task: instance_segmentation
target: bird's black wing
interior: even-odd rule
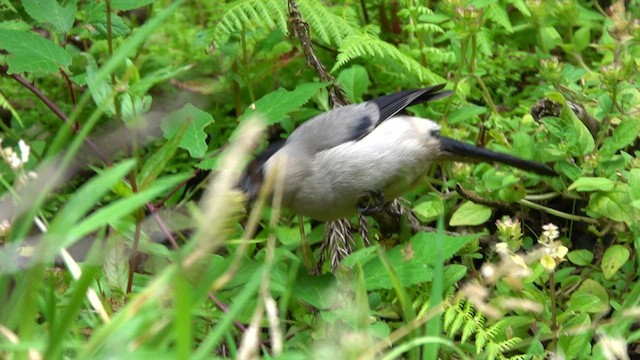
[[[442,84],[423,89],[406,90],[376,98],[362,103],[344,106],[319,115],[307,121],[294,131],[289,138],[289,142],[293,142],[303,145],[304,149],[315,153],[351,141],[361,139],[372,131],[381,123],[399,113],[410,106],[439,99],[450,95],[452,91],[441,91],[445,85]]]

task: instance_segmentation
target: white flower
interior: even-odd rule
[[[30,153],[30,148],[23,140],[19,140],[18,146],[19,146],[21,157],[21,162],[24,164],[28,162]]]

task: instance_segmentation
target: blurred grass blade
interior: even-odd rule
[[[181,182],[189,178],[192,174],[179,174],[159,179],[150,187],[130,197],[118,200],[96,211],[86,219],[67,231],[63,246],[67,246],[101,227],[119,220],[134,212],[151,200],[162,194]]]
[[[218,346],[224,335],[228,332],[230,327],[241,311],[244,312],[248,311],[246,307],[249,301],[254,299],[262,282],[265,269],[264,265],[257,269],[253,275],[234,299],[234,301],[229,308],[227,313],[223,316],[205,339],[201,343],[199,348],[192,358],[193,360],[206,359],[210,358],[214,348]]]
[[[127,160],[106,170],[101,174],[93,178],[81,187],[61,209],[54,218],[49,227],[49,234],[64,234],[86,215],[107,192],[132,169],[135,164],[135,160]]]

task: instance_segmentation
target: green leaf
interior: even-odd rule
[[[167,142],[166,142],[157,150],[153,152],[145,162],[137,177],[138,177],[138,189],[146,189],[164,170],[167,165],[172,159],[188,128],[193,124],[189,121],[185,121],[177,132],[174,132]]]
[[[73,228],[82,217],[95,207],[99,200],[118,182],[132,169],[135,164],[135,160],[128,160],[107,169],[87,182],[78,190],[74,194],[64,205],[53,219],[49,227],[49,233],[54,234],[63,234],[70,229]]]
[[[26,12],[34,19],[39,22],[50,24],[55,32],[60,33],[65,33],[69,31],[73,25],[77,8],[75,0],[73,1],[66,1],[65,6],[61,6],[56,0],[23,0],[22,3]]]
[[[549,93],[548,98],[563,105],[559,117],[545,117],[543,120],[556,143],[565,143],[569,153],[574,156],[581,156],[592,153],[595,146],[595,142],[592,135],[584,124],[579,120],[571,109],[567,104],[563,96],[559,93]]]
[[[121,10],[126,11],[131,10],[145,6],[153,3],[157,0],[112,0],[111,5],[112,9],[117,10]]]
[[[284,120],[289,113],[300,109],[304,104],[308,102],[315,93],[326,86],[326,83],[305,83],[297,86],[294,90],[290,91],[281,88],[264,96],[244,112],[244,113],[239,119],[240,124],[253,116],[260,115],[266,122],[268,126]]]
[[[85,11],[87,15],[86,23],[90,24],[100,38],[106,38],[108,33],[107,28],[106,5],[104,2],[90,2]],[[130,29],[119,16],[112,12],[111,17],[111,29],[113,37],[121,37],[130,33]]]
[[[500,3],[495,2],[490,5],[486,10],[486,16],[490,19],[494,21],[498,24],[505,28],[509,33],[513,33],[513,28],[508,15],[504,7]]]
[[[611,180],[606,178],[598,177],[581,177],[572,183],[568,188],[568,190],[576,190],[580,192],[593,191],[610,191],[614,189],[615,183]]]
[[[597,297],[599,300],[599,306],[593,306],[590,312],[599,313],[608,310],[609,306],[609,301],[610,299],[607,290],[597,281],[590,279],[585,279],[578,289],[571,295],[580,294],[588,294]]]
[[[296,298],[309,304],[318,309],[324,309],[328,308],[334,304],[338,297],[338,288],[335,277],[331,274],[325,274],[321,276],[311,276],[305,271],[299,271],[292,293]]]
[[[5,59],[9,67],[8,73],[12,74],[26,72],[43,75],[59,72],[60,68],[65,68],[70,65],[72,60],[70,54],[61,47],[49,40],[36,35],[30,32],[24,32],[0,28],[0,48],[7,50],[10,55]]]
[[[202,158],[207,150],[207,145],[206,141],[207,135],[204,131],[205,127],[214,122],[213,117],[208,113],[201,110],[189,103],[185,105],[180,109],[171,113],[164,118],[161,127],[163,131],[165,138],[169,139],[181,130],[184,123],[190,123],[180,142],[180,147],[189,151],[192,158]]]
[[[594,213],[611,219],[617,221],[625,222],[631,225],[633,218],[630,203],[628,185],[626,184],[616,184],[612,191],[604,192],[598,192],[591,195],[588,206],[588,209]]]
[[[192,174],[179,174],[160,179],[154,182],[149,188],[137,193],[130,197],[117,200],[91,214],[89,217],[75,226],[67,230],[66,234],[65,245],[69,245],[78,239],[110,223],[116,222],[120,219],[127,216],[146,204],[148,202],[175,186],[179,183],[189,178]]]
[[[297,227],[292,227],[280,225],[277,225],[274,231],[277,238],[281,243],[287,246],[294,245],[298,245],[301,241],[300,229],[296,226]],[[308,234],[311,232],[311,227],[309,223],[305,223],[305,233]]]
[[[490,208],[484,205],[476,204],[472,202],[468,201],[460,206],[454,213],[451,218],[449,222],[449,226],[478,225],[485,223],[491,216],[492,212]]]
[[[397,246],[387,251],[387,259],[392,266],[402,286],[409,286],[431,280],[432,276],[432,269],[435,259],[434,255],[439,234],[421,232],[412,237],[409,243]],[[391,289],[394,285],[379,257],[370,260],[363,265],[367,290],[382,289]],[[443,258],[445,262],[466,245],[478,237],[478,235],[462,236],[453,236],[443,235]],[[449,279],[456,279],[460,268],[452,268]]]
[[[447,124],[455,124],[465,122],[466,120],[474,118],[486,112],[488,108],[472,104],[468,104],[453,111],[448,115],[446,120]]]
[[[363,100],[362,96],[367,90],[370,82],[368,74],[365,68],[359,65],[354,65],[341,71],[336,80],[340,84],[346,95],[352,102],[357,103]]]
[[[594,255],[591,251],[584,249],[581,249],[572,251],[567,254],[568,259],[574,264],[580,266],[587,266],[592,263]]]
[[[574,42],[577,51],[582,51],[587,48],[590,44],[590,27],[585,26],[577,30],[574,34]]]
[[[444,212],[444,205],[441,197],[436,195],[431,194],[427,196],[427,200],[423,200],[419,202],[415,207],[414,205],[413,211],[421,221],[427,222],[435,220],[438,216]]]
[[[634,142],[638,137],[640,133],[640,119],[634,118],[627,118],[618,125],[610,136],[605,139],[600,149],[600,155],[605,158],[608,158],[612,156],[619,150],[625,148]]]
[[[592,336],[590,329],[591,321],[589,315],[585,313],[569,318],[566,323],[562,324],[559,334],[558,346],[567,359],[587,358],[591,351],[591,347],[590,343]]]
[[[606,310],[607,304],[605,303],[603,304],[601,299],[594,295],[584,292],[577,292],[572,295],[567,304],[568,308],[567,310],[578,313],[597,313],[601,312],[605,308]]]
[[[604,254],[601,265],[605,279],[609,279],[613,277],[624,264],[628,261],[630,254],[629,250],[625,247],[621,245],[615,244],[607,249]]]
[[[556,29],[552,26],[547,26],[540,29],[540,38],[544,44],[544,48],[549,49],[549,50],[553,48],[562,43],[562,38]]]
[[[631,200],[634,201],[640,200],[640,169],[636,168],[630,170],[627,176],[627,179],[629,187],[629,195]]]

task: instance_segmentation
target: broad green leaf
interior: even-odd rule
[[[309,304],[318,309],[326,309],[333,305],[338,298],[338,287],[334,275],[330,274],[326,274],[319,276],[311,276],[305,271],[300,271],[297,276],[292,292],[296,298]]]
[[[634,142],[638,137],[640,133],[640,119],[634,118],[628,118],[621,122],[615,129],[612,134],[605,139],[600,149],[600,155],[605,158],[608,158],[612,156],[619,150],[625,148]]]
[[[626,184],[616,184],[612,191],[604,192],[598,192],[591,195],[589,200],[588,209],[594,213],[604,217],[606,217],[616,221],[621,221],[630,224],[633,222],[632,213],[630,203],[628,185]]]
[[[103,265],[104,277],[109,289],[116,289],[123,294],[126,293],[126,287],[128,282],[129,264],[127,251],[124,242],[119,242],[108,247],[108,253],[105,255]]]
[[[408,286],[428,281],[432,279],[432,268],[435,258],[438,234],[421,232],[412,237],[408,243],[397,246],[387,251],[387,259],[392,266],[402,286]],[[381,289],[391,289],[393,285],[388,273],[380,259],[376,257],[363,265],[366,286],[368,290]],[[443,235],[443,257],[445,261],[449,259],[467,244],[477,238],[477,235],[463,236],[453,236]],[[456,279],[456,272],[460,270],[453,267],[450,279]]]
[[[49,233],[56,234],[63,234],[67,231],[75,226],[90,210],[94,208],[101,198],[132,169],[135,164],[135,160],[128,160],[107,169],[87,182],[68,199],[60,211],[56,214],[49,227]]]
[[[590,154],[594,150],[595,142],[591,133],[581,120],[577,118],[577,117],[564,98],[563,96],[561,103],[563,106],[560,114],[560,118],[569,124],[577,137],[576,138],[576,146],[578,151],[577,155],[583,155]]]
[[[22,3],[26,12],[34,19],[39,22],[50,24],[55,32],[60,33],[65,33],[69,31],[73,25],[77,8],[75,0],[64,2],[64,6],[62,6],[55,0],[23,0]]]
[[[576,47],[576,50],[581,51],[582,51],[587,48],[590,44],[590,31],[591,31],[590,27],[586,26],[577,30],[574,34],[574,43]]]
[[[630,254],[629,250],[625,247],[621,245],[615,244],[607,249],[604,254],[601,265],[603,272],[604,277],[608,279],[612,278],[623,265],[628,261]]]
[[[115,113],[115,109],[114,100],[112,94],[113,90],[111,85],[106,77],[102,77],[99,81],[98,78],[99,70],[96,60],[89,54],[83,54],[87,62],[85,69],[86,73],[85,79],[90,93],[95,104],[99,106],[105,106],[107,114],[114,115]]]
[[[630,170],[627,177],[629,188],[629,196],[632,201],[636,201],[640,200],[640,169],[636,168]]]
[[[607,307],[606,303],[603,304],[601,299],[594,295],[584,292],[576,292],[572,294],[572,295],[567,304],[568,308],[567,310],[572,312],[581,313],[598,313]]]
[[[587,358],[591,351],[591,347],[590,342],[592,338],[591,329],[591,321],[589,315],[585,313],[569,318],[566,323],[562,324],[559,334],[558,346],[567,359]]]
[[[572,183],[568,188],[568,190],[576,190],[580,192],[593,191],[610,191],[614,189],[615,183],[611,180],[606,178],[598,177],[581,177]]]
[[[567,256],[570,262],[576,265],[581,266],[587,266],[592,263],[594,257],[592,252],[588,250],[584,249],[577,249],[579,250],[574,250],[568,253]]]
[[[293,227],[278,225],[274,230],[276,236],[279,241],[283,244],[288,246],[293,245],[298,245],[301,241],[301,237],[300,230],[298,226]],[[309,234],[311,231],[311,226],[308,222],[305,225],[305,234]]]
[[[354,103],[360,102],[363,100],[362,96],[367,90],[370,82],[368,74],[365,68],[359,65],[354,65],[341,71],[336,80],[340,84],[346,95]]]
[[[485,223],[491,216],[492,212],[490,208],[484,205],[476,204],[472,202],[468,201],[460,206],[454,213],[451,218],[449,222],[449,226],[478,225]]]
[[[8,73],[12,74],[26,72],[43,75],[58,72],[60,68],[65,68],[69,66],[72,60],[70,54],[61,47],[49,40],[41,37],[30,32],[26,32],[4,29],[0,28],[0,48],[7,50],[10,55],[6,57],[6,61],[9,66]]]
[[[132,94],[128,92],[119,95],[122,120],[127,126],[135,126],[142,117],[150,110],[152,103],[152,97],[147,95],[140,96]]]
[[[413,209],[414,212],[421,221],[428,222],[434,220],[438,216],[444,212],[444,205],[441,197],[436,195],[428,195],[426,200],[420,201]]]
[[[584,281],[576,291],[575,293],[587,293],[595,296],[600,299],[600,309],[596,312],[601,312],[607,310],[609,306],[609,301],[610,299],[607,291],[600,282],[590,279],[585,279]]]
[[[562,38],[556,29],[552,26],[546,26],[539,30],[540,34],[540,38],[544,44],[544,47],[550,50],[551,49],[562,43]]]
[[[359,263],[362,265],[366,264],[369,261],[377,257],[376,252],[379,246],[375,244],[374,245],[357,250],[348,255],[342,262],[342,264],[348,267],[353,267]]]
[[[488,108],[472,104],[466,104],[466,105],[456,109],[448,115],[446,120],[447,124],[454,124],[467,122],[467,120],[474,118],[486,112]]]
[[[248,109],[244,113],[239,119],[240,124],[249,118],[256,115],[261,115],[269,126],[284,120],[288,113],[298,110],[311,99],[311,98],[317,91],[326,86],[326,83],[305,83],[297,86],[294,90],[290,91],[281,88],[264,96],[258,100]]]
[[[86,23],[92,25],[94,30],[100,38],[106,38],[107,34],[107,28],[106,5],[104,2],[90,2],[86,7],[85,11],[87,15]],[[119,37],[129,34],[130,30],[121,17],[112,12],[111,17],[111,26],[112,36]]]
[[[169,137],[168,141],[163,144],[160,148],[152,153],[145,162],[137,177],[138,177],[138,189],[146,189],[164,170],[167,165],[172,159],[187,130],[192,126],[192,122],[188,120],[182,123],[180,128]]]
[[[66,246],[96,230],[112,222],[116,222],[120,219],[127,216],[137,210],[148,202],[185,180],[189,178],[192,174],[179,174],[156,180],[149,188],[135,194],[130,197],[117,200],[96,211],[83,221],[68,230],[66,234]]]
[[[458,264],[452,264],[446,266],[443,270],[443,288],[448,289],[466,276],[468,272],[468,270],[466,266]]]
[[[184,123],[189,122],[189,125],[185,133],[180,142],[180,147],[189,151],[192,158],[202,158],[207,150],[207,145],[206,141],[207,135],[204,131],[205,127],[214,122],[213,117],[208,113],[197,108],[191,104],[187,104],[179,110],[172,112],[163,119],[162,128],[165,138],[169,139],[179,131]]]
[[[523,199],[526,195],[526,189],[521,183],[506,185],[499,189],[498,194],[499,198],[504,201],[512,203],[515,203]]]

